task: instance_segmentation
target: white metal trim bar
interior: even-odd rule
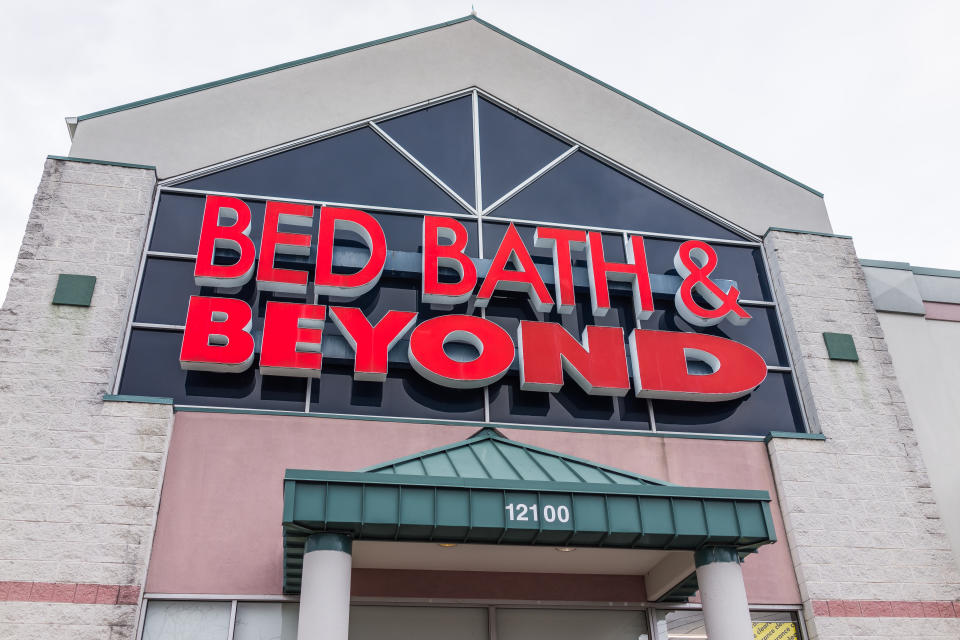
[[[131,322],[131,328],[136,329],[162,330],[165,331],[178,332],[185,331],[185,325],[176,325],[160,323],[134,322]]]
[[[478,216],[478,214],[474,206],[469,203],[465,200],[402,146],[374,122],[370,122],[368,126],[424,175],[442,189],[445,193],[468,211]]]
[[[483,211],[482,215],[485,216],[493,211],[509,200],[521,191],[558,165],[564,160],[581,148],[577,145],[574,145],[509,191]]]
[[[472,120],[473,142],[474,167],[475,189],[475,211],[482,212],[482,168],[480,150],[478,100],[477,90],[473,90],[471,95],[472,97]]]
[[[189,261],[196,260],[196,254],[191,254],[159,251],[147,250],[147,257],[154,258],[160,258],[180,260]]]
[[[229,623],[227,637],[228,640],[233,640],[235,633],[235,628],[237,609],[237,600],[231,600],[231,607]]]

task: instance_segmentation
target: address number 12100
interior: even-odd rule
[[[538,522],[542,516],[544,522],[550,523],[557,522],[566,523],[570,521],[570,511],[568,507],[564,505],[557,506],[551,505],[545,505],[540,511],[537,504],[510,503],[505,506],[509,521],[519,521],[523,522],[527,521]]]

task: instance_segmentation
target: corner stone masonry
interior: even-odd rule
[[[130,639],[135,635],[137,606],[156,515],[163,459],[173,414],[169,405],[102,402],[114,381],[157,180],[152,170],[48,159],[27,225],[21,250],[0,317],[0,597],[0,640],[32,638],[81,640]],[[94,275],[97,279],[91,307],[57,306],[51,304],[59,273]]]
[[[804,613],[811,640],[838,640],[852,638],[960,638],[960,618],[940,613],[960,611],[951,605],[960,599],[960,580],[887,347],[851,239],[771,230],[764,242],[812,428],[820,428],[827,440],[771,439],[769,449],[789,543],[804,603]],[[823,332],[851,333],[861,360],[857,362],[829,360],[822,336]]]

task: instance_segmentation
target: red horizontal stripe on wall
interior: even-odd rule
[[[0,601],[43,602],[89,604],[134,605],[139,603],[140,589],[139,585],[109,585],[82,583],[59,583],[12,581],[0,581]]]
[[[940,601],[880,601],[858,600],[815,600],[811,602],[815,616],[832,617],[893,617],[916,618],[960,618],[960,602]]]

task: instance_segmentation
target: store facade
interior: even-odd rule
[[[4,310],[6,394],[13,494],[5,536],[14,550],[5,577],[4,622],[27,635],[179,639],[435,637],[496,638],[713,638],[952,637],[960,628],[958,574],[865,278],[849,238],[832,234],[820,194],[543,54],[474,17],[70,120],[71,156],[48,160]]]

